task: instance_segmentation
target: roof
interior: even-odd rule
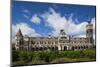
[[[17,36],[23,36],[21,30],[19,29],[16,35]]]

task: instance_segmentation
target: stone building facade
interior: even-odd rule
[[[53,37],[49,36],[45,37],[33,37],[23,36],[23,35],[20,29],[19,30],[16,35],[16,41],[15,46],[16,50],[24,50],[33,51],[37,51],[48,50],[46,51],[52,50],[56,51],[57,49],[58,51],[65,50],[79,50],[91,48],[94,44],[93,39],[93,24],[88,23],[90,24],[86,25],[86,37],[78,37],[66,36],[66,34],[64,30],[62,30],[64,29],[60,30],[60,34],[59,37]]]

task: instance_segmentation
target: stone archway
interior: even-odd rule
[[[35,47],[35,50],[38,51],[40,49],[37,47]]]
[[[77,49],[77,46],[73,47],[76,49]]]
[[[40,47],[39,50],[42,51],[43,49],[43,47]]]
[[[86,46],[86,49],[88,49],[88,46]]]
[[[48,50],[51,50],[51,46],[48,46]]]
[[[58,50],[58,48],[59,47],[55,46],[55,50]]]
[[[81,45],[81,49],[84,49],[83,45],[82,47]]]
[[[54,46],[51,46],[51,50],[54,51],[55,50]]]
[[[78,50],[82,49],[80,48],[82,47],[78,46]]]
[[[44,50],[47,50],[49,48],[45,47],[44,46]]]
[[[84,49],[87,49],[85,48],[87,47],[83,46]]]
[[[64,50],[67,50],[67,46],[64,46]]]
[[[73,45],[71,48],[73,51],[75,49]]]

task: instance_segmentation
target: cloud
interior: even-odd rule
[[[76,37],[86,37],[86,26],[88,23],[86,21],[78,23],[79,24],[75,24],[75,20],[74,22],[73,19],[72,19],[74,15],[73,13],[71,14],[70,14],[69,18],[64,17],[66,16],[60,16],[62,15],[58,12],[57,12],[52,8],[50,8],[49,11],[39,15],[38,14],[34,14],[30,20],[32,22],[35,24],[40,24],[41,20],[40,17],[44,20],[45,24],[45,26],[50,27],[53,29],[52,31],[47,34],[52,34],[54,36],[59,36],[60,30],[63,29],[64,29],[67,35],[74,35]],[[13,42],[14,40],[15,35],[19,29],[19,27],[22,31],[23,35],[36,36],[42,36],[40,34],[36,32],[34,28],[31,28],[28,24],[24,23],[18,23],[20,24],[12,25],[12,36],[13,40],[12,38]],[[91,23],[93,24],[93,37],[95,40],[95,35],[94,37],[95,33],[95,17],[91,19]]]
[[[83,28],[83,32],[79,30],[79,31],[83,33],[80,34],[75,36],[76,37],[86,37],[86,32],[85,25],[86,27],[87,23],[85,24],[84,22],[84,25],[78,24]],[[93,24],[93,39],[95,39],[95,34],[96,36],[95,31],[95,25],[96,21],[95,23],[95,18],[92,18],[91,20],[91,24]],[[82,27],[83,25],[84,27]],[[81,28],[80,27],[80,29],[81,29]]]
[[[61,14],[57,12],[52,8],[50,8],[49,11],[41,15],[41,16],[45,21],[46,22],[45,25],[50,27],[54,29],[52,32],[52,35],[57,36],[59,35],[59,31],[62,29],[64,29],[67,35],[81,36],[84,36],[86,33],[86,25],[89,23],[85,22],[85,21],[78,24],[75,24],[75,20],[74,22],[73,19],[72,19],[74,15],[73,13],[70,15],[68,19],[64,16],[61,16]],[[94,24],[95,22],[93,17],[91,21],[93,22],[90,22]],[[95,29],[95,28],[94,27],[94,29]]]
[[[25,23],[18,23],[20,24],[12,25],[12,39],[13,43],[15,40],[15,36],[19,29],[21,29],[23,35],[34,36],[42,36],[39,34],[32,28],[27,24]]]
[[[54,11],[51,7],[49,12],[42,15],[42,19],[43,17],[46,22],[45,25],[53,28],[54,30],[52,32],[53,35],[58,35],[60,29],[64,29],[65,26],[67,26],[66,23],[66,18],[65,17],[61,17],[60,13],[55,12],[55,9]]]
[[[28,9],[24,9],[23,11],[23,15],[26,19],[30,19],[29,18],[31,14],[29,10]]]
[[[30,14],[30,11],[28,9],[24,9],[23,12]]]
[[[32,22],[36,24],[40,24],[41,20],[38,16],[36,13],[35,16],[34,14],[30,20]]]
[[[28,19],[30,17],[28,15],[24,14],[23,16]]]

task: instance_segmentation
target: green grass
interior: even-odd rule
[[[26,64],[24,65],[29,64],[43,64],[58,63],[73,62],[78,62],[91,61],[95,61],[96,59],[96,51],[93,49],[88,49],[86,50],[71,51],[40,51],[36,52],[22,51],[13,51],[12,55],[13,53],[12,58],[13,56],[13,60],[12,60],[14,65],[22,65]]]

